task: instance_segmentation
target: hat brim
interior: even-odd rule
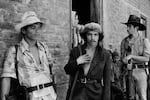
[[[37,20],[33,20],[28,22],[23,22],[16,25],[15,28],[16,31],[19,32],[22,30],[20,29],[26,26],[31,25],[36,23],[40,23],[42,28],[44,25],[44,23],[38,19],[35,19]]]
[[[139,26],[139,30],[142,31],[146,30],[146,26],[142,24],[134,22],[129,22],[125,23],[121,23],[127,25],[131,24],[134,25],[138,25]]]

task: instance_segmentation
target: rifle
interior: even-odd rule
[[[150,72],[149,74],[150,68],[149,69],[150,64],[150,60],[149,62],[145,63],[146,70],[145,68],[147,76],[147,100],[150,100]]]
[[[79,75],[79,70],[77,70],[77,71],[74,78],[71,89],[70,93],[69,98],[68,100],[72,100],[72,98],[74,90],[77,80],[77,79]],[[79,48],[80,55],[82,55],[81,46],[79,44],[78,48]]]
[[[52,71],[53,64],[49,64],[50,75],[53,77],[51,77],[53,82],[53,87],[56,93],[57,91],[57,85],[55,81],[55,77]]]
[[[127,82],[127,96],[128,100],[133,100],[134,98],[132,91],[134,90],[132,90],[133,88],[132,75],[132,60],[129,60],[127,66],[128,71]]]

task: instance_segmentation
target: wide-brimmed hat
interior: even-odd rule
[[[23,16],[22,15],[21,23],[17,24],[15,27],[16,31],[19,32],[21,31],[21,27],[22,28],[29,25],[36,23],[41,23],[41,26],[44,24],[37,16],[35,12],[31,11],[27,11],[29,12],[25,12]]]
[[[85,24],[84,29],[82,33],[82,35],[83,35],[90,31],[94,31],[100,33],[102,33],[102,29],[100,24],[92,22],[91,23]]]
[[[142,30],[146,30],[146,26],[141,23],[140,22],[140,18],[135,15],[130,15],[128,21],[129,22],[123,23],[121,24],[129,25],[130,24],[139,26],[139,30],[144,31]]]

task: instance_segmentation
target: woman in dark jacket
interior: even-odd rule
[[[102,32],[101,27],[99,24],[95,23],[91,22],[93,23],[86,24],[85,27],[84,32],[83,30],[82,36],[85,42],[83,45],[76,47],[71,50],[70,57],[68,62],[64,68],[66,72],[67,75],[68,73],[71,77],[71,85],[69,86],[67,100],[68,100],[69,96],[73,97],[70,99],[73,100],[110,100],[110,96],[111,70],[111,64],[110,55],[108,51],[104,49],[101,45],[103,38],[104,37]],[[76,75],[77,79],[75,77]],[[78,72],[78,76],[77,74]],[[73,86],[73,90],[72,88]]]

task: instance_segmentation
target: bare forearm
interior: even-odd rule
[[[1,90],[1,96],[2,100],[6,100],[6,98],[5,98],[7,94],[8,96],[10,89],[10,80],[12,79],[8,78],[4,78],[2,79]]]
[[[149,57],[139,56],[133,56],[133,58],[132,58],[134,63],[144,63],[149,61]]]

